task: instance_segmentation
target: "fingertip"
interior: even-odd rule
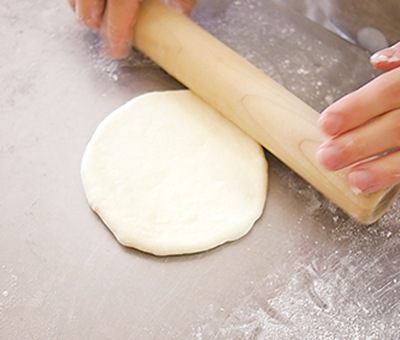
[[[90,28],[95,30],[99,29],[101,25],[104,6],[103,2],[97,2],[92,5],[94,6],[89,6],[85,3],[81,2],[75,2],[75,10],[78,17],[81,22]]]
[[[381,189],[375,182],[375,176],[370,170],[365,168],[355,169],[350,172],[348,176],[348,180],[353,192],[356,194],[369,194],[377,191]]]
[[[103,47],[104,52],[109,58],[114,59],[123,59],[127,57],[130,53],[132,48],[131,41],[126,37],[122,35],[121,36],[112,34],[108,31],[102,33],[104,44],[104,49]]]
[[[136,23],[141,0],[123,1],[119,6],[119,2],[115,0],[111,1],[109,0],[102,21],[100,31],[105,43],[105,54],[112,59],[122,59],[126,57],[130,54],[132,47],[132,30]]]
[[[69,0],[70,5],[73,11],[77,10],[76,9],[76,1],[74,0]]]
[[[376,158],[370,161],[365,162],[355,166],[351,170],[348,176],[349,185],[354,189],[353,191],[362,193],[363,194],[370,194],[378,191],[387,189],[400,183],[400,173],[398,165],[400,160],[400,151],[395,151],[384,156]]]
[[[321,114],[317,122],[318,127],[327,134],[331,136],[334,136],[338,134],[341,130],[343,125],[341,119],[338,115],[334,115],[331,111],[326,110],[321,113]]]
[[[86,18],[80,18],[80,19],[85,25],[94,30],[99,30],[99,29],[101,25],[101,19],[97,17],[90,17]]]
[[[370,57],[370,60],[371,64],[375,65],[379,65],[379,64],[388,62],[389,58],[384,51],[380,51],[375,53]]]
[[[342,152],[340,148],[333,143],[332,144],[332,140],[329,140],[321,144],[316,153],[316,159],[318,163],[328,170],[333,171],[338,170],[342,167],[342,163],[341,156]]]
[[[104,47],[104,52],[109,58],[114,59],[123,59],[127,57],[130,53],[131,51],[131,47],[130,43],[126,42],[115,42],[111,40],[106,40]]]
[[[389,71],[392,67],[390,60],[390,52],[385,52],[388,50],[383,50],[373,54],[370,58],[370,63],[376,68],[383,71]]]
[[[400,66],[400,45],[399,43],[395,45],[384,49],[377,52],[370,57],[370,61],[373,66],[381,70],[386,71],[391,70]]]

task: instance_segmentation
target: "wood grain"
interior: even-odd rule
[[[136,47],[147,55],[165,70],[261,144],[324,195],[335,203],[350,216],[365,224],[370,224],[377,220],[390,206],[399,190],[398,186],[370,195],[358,195],[353,193],[347,182],[346,170],[338,172],[330,172],[321,167],[316,161],[315,154],[318,147],[327,138],[317,126],[318,113],[309,106],[188,18],[178,13],[159,0],[146,0],[143,4],[133,35],[133,42]]]

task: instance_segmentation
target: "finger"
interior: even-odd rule
[[[330,140],[321,145],[317,153],[317,158],[320,163],[329,170],[338,170],[353,164],[387,152],[396,148],[400,147],[400,110],[396,110],[382,116],[371,122],[358,128]]]
[[[389,187],[396,184],[400,183],[400,151],[397,151],[385,156],[359,165],[354,167],[350,173],[348,178],[354,192],[366,194],[372,193]]]
[[[72,8],[74,12],[76,9],[76,1],[74,0],[69,0],[70,5]]]
[[[105,0],[77,0],[75,6],[75,10],[79,18],[84,24],[93,29],[97,29],[100,27],[105,7]]]
[[[102,30],[106,43],[106,51],[109,56],[113,58],[125,58],[129,53],[131,48],[132,32],[133,27],[136,22],[139,8],[141,0],[108,0],[106,9],[102,25]]]
[[[379,69],[384,71],[388,71],[400,67],[400,42],[390,47],[377,52],[371,56],[370,60],[372,65]]]
[[[400,107],[400,67],[391,71],[381,75],[369,83],[358,90],[347,95],[330,106],[321,114],[318,124],[324,132],[332,136],[341,134],[357,127],[382,114],[393,110]]]
[[[197,1],[195,0],[169,0],[168,3],[169,5],[182,13],[189,16],[195,6]]]

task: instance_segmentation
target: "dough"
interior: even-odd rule
[[[267,193],[267,164],[263,150],[256,142],[188,90],[153,92],[133,99],[109,115],[98,127],[86,148],[82,162],[81,172],[84,189],[89,203],[121,244],[157,255],[172,255],[204,251],[229,241],[235,240],[246,234],[262,213]]]

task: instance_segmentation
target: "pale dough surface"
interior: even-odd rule
[[[267,193],[267,164],[263,150],[257,143],[188,90],[149,93],[133,99],[109,115],[101,122],[88,144],[83,157],[81,171],[84,189],[89,203],[121,244],[157,255],[170,255],[200,252],[239,238],[247,233],[262,213]]]

